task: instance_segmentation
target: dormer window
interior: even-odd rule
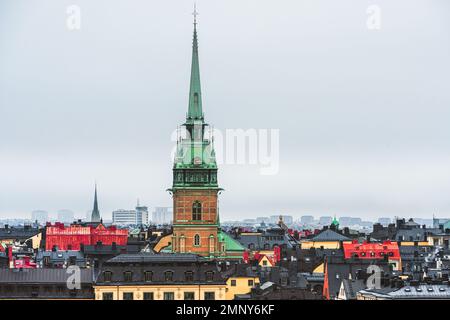
[[[167,271],[164,273],[165,281],[173,281],[173,272],[171,271]]]
[[[127,282],[131,282],[132,280],[132,275],[133,275],[131,271],[125,271],[124,274],[124,281]]]
[[[103,275],[105,283],[106,282],[111,282],[112,278],[112,272],[110,271],[104,271]]]

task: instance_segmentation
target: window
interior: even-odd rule
[[[185,272],[185,281],[188,282],[192,282],[194,280],[193,273],[192,271],[189,271]]]
[[[144,274],[144,281],[147,282],[151,282],[153,277],[153,272],[151,271],[145,271]]]
[[[143,300],[154,300],[154,293],[152,292],[144,292],[143,296]]]
[[[215,249],[215,242],[214,235],[210,235],[209,240],[209,251],[210,253],[214,253]]]
[[[185,253],[185,237],[183,234],[180,238],[179,243],[179,247],[180,253]]]
[[[194,292],[184,292],[184,300],[195,300],[195,296]]]
[[[194,246],[200,246],[200,235],[198,234],[197,233],[194,237]]]
[[[236,286],[236,280],[231,280],[231,286],[234,286],[232,287]]]
[[[172,292],[164,292],[164,300],[174,300],[174,293]]]
[[[124,274],[124,281],[127,282],[132,282],[132,275],[133,275],[131,271],[125,271]]]
[[[77,256],[70,256],[69,259],[69,265],[76,265],[77,258],[75,257]]]
[[[124,292],[123,295],[123,300],[132,300],[134,299],[134,295],[133,292]]]
[[[254,280],[248,280],[248,285],[249,287],[253,287],[254,285]]]
[[[31,289],[31,294],[33,297],[37,297],[39,292],[39,287],[35,286],[32,286]]]
[[[198,93],[194,93],[194,104],[197,105],[198,105]]]
[[[208,282],[212,282],[214,278],[214,272],[212,271],[207,271],[206,274],[206,281]]]
[[[111,292],[103,292],[102,295],[102,300],[113,300],[113,293]]]
[[[112,278],[112,272],[110,271],[104,271],[103,275],[104,277],[104,281],[107,282],[111,282]]]
[[[193,216],[193,220],[197,220],[197,221],[201,220],[201,203],[199,201],[195,201],[193,204],[192,212]]]
[[[173,272],[171,271],[167,271],[163,274],[165,275],[165,281],[173,281]]]
[[[204,295],[204,300],[215,300],[215,292],[205,292]]]

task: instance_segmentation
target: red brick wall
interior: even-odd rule
[[[218,229],[216,226],[207,226],[205,225],[215,224],[217,220],[217,200],[218,198],[216,190],[178,190],[173,194],[174,220],[173,218],[174,225],[172,247],[175,252],[181,252],[181,237],[184,236],[184,252],[188,253],[190,252],[206,256],[210,254],[210,237],[212,234],[214,241],[214,255],[219,251],[217,235]],[[202,212],[201,221],[192,221],[192,209],[194,201],[200,201],[202,206]],[[194,238],[197,233],[200,237],[200,246],[194,246]],[[182,224],[185,226],[176,226],[176,224]]]

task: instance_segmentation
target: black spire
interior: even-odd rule
[[[98,208],[97,193],[97,184],[95,184],[95,192],[94,201],[94,205],[91,217],[91,222],[101,222],[100,213]]]

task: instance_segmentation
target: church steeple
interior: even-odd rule
[[[199,61],[198,48],[197,25],[197,17],[198,13],[194,4],[194,27],[193,38],[192,53],[191,76],[190,83],[189,104],[187,116],[187,123],[190,124],[195,120],[199,120],[203,121],[202,100],[201,94],[200,73]]]
[[[99,222],[101,221],[100,214],[98,207],[97,194],[97,184],[95,184],[95,190],[94,201],[94,205],[91,217],[91,222]]]

